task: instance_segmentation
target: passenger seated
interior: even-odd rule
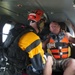
[[[58,22],[54,21],[50,23],[49,28],[51,32],[49,36],[49,39],[46,40],[45,44],[47,44],[48,51],[53,55],[51,56],[53,60],[53,62],[52,60],[53,64],[53,66],[50,61],[50,63],[46,63],[45,72],[44,70],[44,75],[50,75],[52,70],[63,70],[64,71],[63,75],[75,75],[75,59],[71,58],[70,57],[70,43],[75,43],[75,37],[72,37],[71,34],[62,30],[61,27]],[[53,67],[50,67],[51,66]]]

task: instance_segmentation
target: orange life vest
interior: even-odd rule
[[[70,55],[70,49],[69,42],[68,38],[64,35],[62,39],[58,42],[54,41],[56,40],[51,37],[48,44],[47,43],[47,47],[48,49],[55,59],[61,59],[68,58]],[[62,36],[62,35],[61,34],[61,36]]]

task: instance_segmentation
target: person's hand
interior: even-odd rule
[[[47,64],[48,62],[51,67],[53,64],[53,60],[52,56],[48,56],[47,59]]]
[[[69,38],[73,36],[69,33],[67,32],[66,32],[65,35],[68,39],[71,39]]]

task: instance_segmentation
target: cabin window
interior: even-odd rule
[[[73,37],[75,37],[75,33],[73,31]],[[75,46],[74,42],[73,45],[74,46]]]
[[[73,6],[75,9],[75,0],[73,2]]]
[[[3,25],[2,36],[2,43],[3,41],[4,43],[7,38],[10,31],[13,27],[13,25],[8,23],[5,23],[4,27]]]

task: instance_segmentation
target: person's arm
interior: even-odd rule
[[[67,23],[70,25],[74,32],[75,34],[75,25],[73,25],[71,21],[67,19],[66,22]]]
[[[66,35],[71,43],[75,43],[75,37],[74,37],[69,33],[67,31]],[[68,23],[73,30],[75,34],[75,25],[73,25],[71,21],[67,19],[66,22],[67,23]]]
[[[51,56],[48,56],[45,67],[44,68],[43,75],[52,75],[52,70],[53,60]]]
[[[75,37],[73,37],[70,33],[66,32],[65,34],[70,42],[73,43],[75,43]]]
[[[43,69],[44,65],[45,65],[44,52],[42,48],[42,43],[38,35],[37,35],[33,32],[29,32],[25,35],[21,36],[21,37],[18,44],[21,49],[27,53],[28,53],[28,57],[31,65],[27,65],[31,67],[32,65],[32,70],[36,69],[35,70],[35,72]],[[31,39],[32,36],[33,39]],[[31,38],[30,36],[31,34]]]

